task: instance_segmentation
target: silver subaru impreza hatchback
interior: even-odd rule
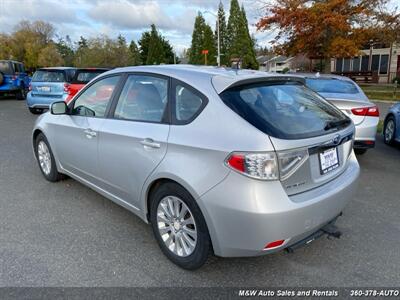
[[[134,213],[151,225],[156,239],[162,251],[172,261],[185,269],[195,269],[204,264],[210,254],[226,257],[262,255],[307,244],[324,233],[338,235],[337,227],[333,224],[354,192],[359,174],[359,166],[353,151],[354,127],[352,121],[339,110],[305,86],[303,78],[253,71],[206,67],[165,65],[121,68],[101,74],[78,93],[67,106],[63,101],[52,104],[50,111],[38,118],[33,131],[33,149],[42,174],[48,181],[57,181],[67,176],[79,181]]]

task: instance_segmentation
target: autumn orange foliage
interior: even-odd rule
[[[351,57],[359,54],[359,50],[373,40],[384,38],[389,43],[399,39],[399,28],[400,16],[394,8],[389,9],[388,0],[273,0],[267,1],[265,7],[266,15],[259,20],[256,27],[260,30],[276,30],[277,34],[273,42],[275,50],[279,53],[289,55],[305,54],[310,58],[317,58],[324,59],[328,62],[331,57]]]

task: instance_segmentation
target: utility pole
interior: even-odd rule
[[[205,11],[202,13],[208,13],[216,17],[217,21],[217,64],[219,68],[220,66],[220,55],[221,57],[220,48],[220,31],[219,16],[209,11]]]

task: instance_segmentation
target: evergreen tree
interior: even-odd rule
[[[138,43],[140,47],[140,55],[141,61],[145,64],[153,64],[168,63],[166,64],[174,63],[174,54],[173,49],[168,40],[167,40],[157,31],[156,27],[153,23],[151,26],[151,30],[143,33]]]
[[[243,7],[241,9],[237,0],[231,0],[230,14],[227,27],[227,32],[229,32],[228,39],[228,61],[235,58],[241,60],[242,68],[247,68],[258,69],[258,64],[255,56],[254,43],[249,33],[248,26],[247,18]]]
[[[164,63],[165,63],[165,56],[164,45],[154,24],[152,24],[151,27],[150,37],[148,47],[148,54],[146,60],[146,64],[149,65]]]
[[[58,42],[54,44],[57,48],[58,52],[61,56],[64,62],[65,67],[66,66],[73,66],[74,56],[75,55],[70,37],[67,35],[64,40],[62,37],[58,38]]]
[[[224,8],[222,2],[219,3],[218,16],[218,20],[220,21],[216,23],[215,36],[215,47],[219,46],[218,45],[218,23],[219,23],[220,48],[220,52],[221,56],[220,55],[221,62],[220,60],[221,65],[229,65],[228,62],[228,53],[227,42],[228,44],[227,27],[225,13]]]
[[[129,57],[128,62],[129,60],[129,65],[136,66],[141,64],[141,59],[139,50],[135,42],[135,41],[132,40],[129,46]]]
[[[191,46],[189,52],[189,64],[204,64],[205,62],[204,54],[202,54],[202,50],[208,50],[207,59],[207,64],[212,65],[216,65],[216,57],[217,53],[214,41],[214,36],[211,28],[205,21],[201,13],[199,13],[195,20],[194,29],[192,35],[192,41]]]

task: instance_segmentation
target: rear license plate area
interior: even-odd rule
[[[330,148],[323,151],[319,152],[318,157],[319,155],[320,170],[320,174],[323,175],[336,169],[339,167],[339,162],[337,146],[333,148]]]

